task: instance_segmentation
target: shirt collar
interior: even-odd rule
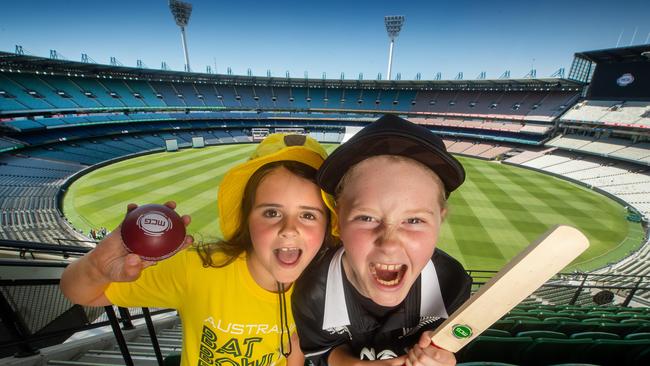
[[[342,264],[342,257],[345,252],[343,246],[337,250],[330,262],[327,278],[323,322],[322,329],[338,328],[350,325],[350,319],[344,293],[343,278],[344,272]],[[448,318],[448,314],[444,305],[439,282],[435,267],[430,259],[421,274],[420,317],[425,316],[433,316],[443,318]]]

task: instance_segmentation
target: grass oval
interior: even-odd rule
[[[462,262],[469,269],[496,270],[532,241],[555,224],[568,224],[580,229],[591,240],[590,248],[567,269],[589,270],[603,266],[620,258],[641,244],[643,236],[642,226],[626,221],[626,209],[615,201],[580,185],[527,169],[465,157],[459,157],[467,172],[466,182],[450,196],[448,217],[443,224],[438,246]],[[187,231],[201,241],[217,240],[219,233],[216,199],[218,186],[225,172],[231,167],[246,160],[256,146],[251,144],[218,146],[159,153],[137,157],[97,169],[81,177],[70,186],[64,200],[64,213],[74,226],[87,233],[90,229],[104,227],[112,230],[122,220],[128,203],[163,203],[169,200],[176,200],[178,213],[191,215],[193,221]],[[325,145],[330,152],[338,145]]]

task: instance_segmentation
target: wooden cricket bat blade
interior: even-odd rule
[[[489,327],[553,276],[569,264],[589,247],[589,241],[580,231],[570,226],[558,225],[541,236],[511,260],[493,277],[474,294],[456,311],[434,331],[432,338],[434,344],[439,347],[450,351],[456,352]]]

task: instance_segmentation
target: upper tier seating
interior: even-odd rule
[[[102,108],[212,108],[217,107],[255,109],[295,109],[299,110],[316,109],[354,110],[434,113],[452,116],[485,117],[508,120],[551,121],[556,117],[577,98],[578,92],[546,91],[430,91],[345,88],[323,88],[318,85],[310,87],[276,87],[233,85],[219,85],[200,82],[178,82],[155,80],[118,79],[114,77],[80,76],[69,76],[5,72],[0,75],[0,112],[35,110],[72,110]],[[527,132],[544,134],[545,128],[526,127]]]
[[[506,119],[542,121],[551,121],[577,100],[578,96],[577,92],[545,91],[534,92],[512,91],[422,91],[417,96],[413,111],[455,115],[480,116],[484,117],[489,116]]]

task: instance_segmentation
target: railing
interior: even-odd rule
[[[2,259],[0,263],[0,328],[4,334],[0,338],[0,358],[9,356],[26,357],[39,353],[39,349],[45,347],[61,343],[75,333],[104,326],[111,326],[126,365],[134,365],[121,329],[133,329],[132,320],[144,318],[158,363],[163,365],[163,359],[157,339],[151,316],[174,311],[170,309],[158,309],[151,311],[146,308],[134,308],[130,309],[112,306],[100,307],[84,307],[72,303],[60,292],[59,283],[61,274],[68,263],[64,261],[47,261],[16,259]],[[2,240],[0,244],[0,248],[15,250],[21,253],[45,253],[59,255],[62,259],[72,256],[80,256],[91,249],[83,247],[73,247],[35,243],[30,243]]]
[[[71,257],[79,257],[90,251],[91,247],[69,245],[65,245],[59,240],[59,244],[45,244],[37,242],[32,242],[12,240],[0,239],[0,249],[4,249],[17,252],[21,258],[25,258],[27,254],[33,254],[37,253],[46,254],[52,254],[60,256],[62,260]],[[92,243],[85,241],[74,241],[77,242]]]
[[[644,306],[650,306],[650,275],[619,275],[575,272],[573,273],[558,273],[539,289],[562,288],[567,289],[565,293],[571,291],[573,292],[573,296],[566,301],[559,301],[556,305],[575,305],[580,296],[587,294],[587,291],[595,290],[598,292],[592,296],[594,305],[603,305],[608,304],[626,307],[632,304]],[[473,279],[473,290],[476,290],[496,274],[496,271],[473,270],[468,270],[468,272]],[[550,299],[543,296],[533,295],[533,298]],[[605,296],[602,291],[610,291],[612,295]],[[611,300],[603,302],[609,298]]]

